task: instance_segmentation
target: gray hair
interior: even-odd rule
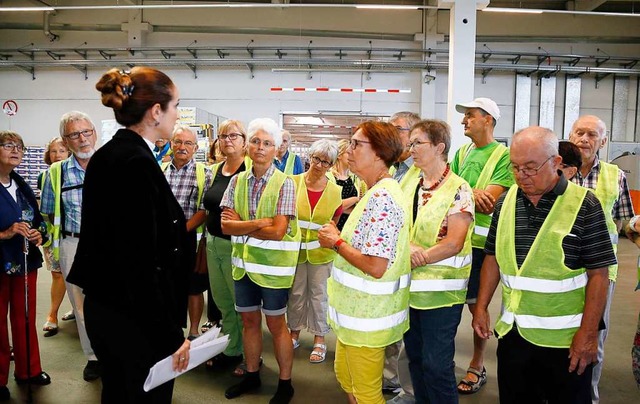
[[[61,137],[65,137],[65,129],[67,124],[71,122],[80,121],[84,120],[90,124],[95,132],[95,126],[92,121],[88,114],[78,111],[71,111],[66,113],[61,117],[60,122],[59,132]]]
[[[172,135],[172,138],[176,136],[178,133],[179,132],[185,132],[190,133],[195,136],[197,137],[195,133],[193,132],[189,126],[183,125],[176,125],[174,128]]]
[[[308,152],[310,156],[318,154],[324,155],[328,156],[332,164],[334,164],[337,158],[338,152],[338,145],[336,141],[326,139],[322,139],[313,143],[310,147]]]
[[[280,132],[282,133],[283,141],[285,136],[288,137],[289,140],[291,140],[291,133],[287,130],[284,129]]]
[[[555,133],[550,129],[542,127],[536,126],[531,126],[520,130],[513,135],[512,139],[512,143],[516,141],[521,135],[527,134],[537,139],[539,144],[546,152],[550,156],[555,156],[559,154],[558,150],[559,148],[559,141]]]
[[[248,136],[248,142],[255,136],[258,131],[262,131],[273,137],[276,148],[279,148],[283,141],[281,130],[277,123],[273,119],[269,118],[256,118],[250,122],[247,130]]]
[[[407,122],[410,130],[416,123],[417,123],[421,120],[420,116],[417,114],[413,112],[407,111],[400,111],[402,112],[397,112],[392,115],[389,120],[389,122],[392,122],[398,119],[405,119]]]

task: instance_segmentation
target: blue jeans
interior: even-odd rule
[[[405,348],[409,361],[409,368],[415,396],[417,403],[458,403],[457,383],[454,372],[455,336],[461,319],[463,304],[459,304],[454,306],[428,310],[410,309],[410,328],[404,335]]]

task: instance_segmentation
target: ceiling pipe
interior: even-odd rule
[[[54,42],[57,40],[59,40],[60,36],[50,31],[50,15],[53,13],[50,11],[45,11],[43,14],[43,30],[44,34],[48,39],[50,42]]]

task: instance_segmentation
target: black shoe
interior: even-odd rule
[[[47,385],[51,383],[51,379],[49,375],[45,372],[44,371],[37,375],[29,378],[21,379],[16,377],[15,379],[17,384],[19,385],[23,385],[28,383],[32,385]]]
[[[294,394],[294,389],[291,385],[289,379],[289,383],[285,385],[279,382],[278,388],[275,394],[268,403],[270,404],[288,404],[291,400]]]
[[[228,399],[232,399],[240,396],[246,393],[253,392],[260,388],[261,384],[261,380],[258,375],[254,376],[248,376],[244,378],[241,382],[230,387],[225,391],[225,397]]]
[[[10,393],[7,387],[5,386],[0,386],[0,401],[6,401],[10,400]]]
[[[101,369],[100,362],[96,360],[89,360],[83,371],[83,379],[86,381],[92,381],[100,378],[101,374]]]

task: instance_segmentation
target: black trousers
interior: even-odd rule
[[[592,371],[592,365],[587,366],[583,374],[579,376],[576,371],[569,373],[568,369],[570,361],[568,348],[547,348],[537,346],[523,339],[515,327],[499,341],[497,350],[499,395],[501,404],[530,404],[537,403],[560,404],[591,404],[590,390]]]
[[[93,350],[101,364],[102,370],[102,390],[101,401],[105,404],[170,404],[172,399],[173,385],[173,380],[155,388],[148,392],[144,392],[143,387],[150,368],[159,360],[173,353],[168,343],[152,332],[148,332],[149,323],[138,319],[134,319],[120,312],[114,311],[111,307],[86,296],[84,306],[86,328]],[[152,330],[162,330],[158,327],[152,327]]]

